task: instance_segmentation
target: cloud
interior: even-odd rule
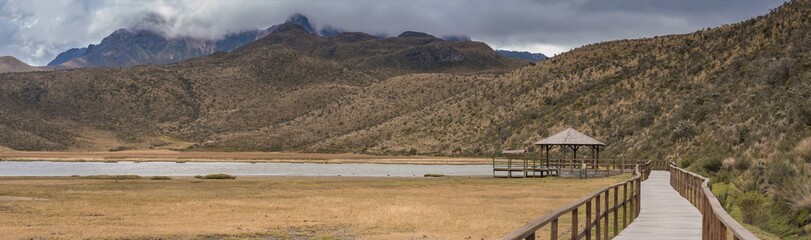
[[[689,32],[704,28],[740,21],[763,14],[780,5],[783,1],[763,1],[753,0],[731,1],[684,0],[678,1],[643,0],[507,0],[501,1],[479,0],[378,0],[286,1],[232,0],[228,1],[184,0],[141,1],[137,0],[0,0],[0,55],[12,55],[34,65],[44,65],[62,51],[95,43],[119,28],[146,28],[161,32],[170,37],[192,37],[214,39],[229,33],[266,27],[282,22],[290,15],[297,12],[307,15],[315,25],[330,25],[344,30],[393,35],[409,30],[421,31],[440,36],[453,35],[468,35],[474,40],[483,41],[497,48],[538,51],[548,54],[555,54],[585,44],[617,39],[647,37],[658,35]]]

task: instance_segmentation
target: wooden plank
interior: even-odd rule
[[[670,173],[665,171],[653,171],[649,179],[641,183],[641,204],[639,216],[624,230],[614,239],[702,239],[702,216],[698,210],[688,200],[684,198],[670,186]]]

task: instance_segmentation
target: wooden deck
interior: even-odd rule
[[[702,215],[693,205],[670,186],[670,173],[666,171],[652,171],[648,180],[642,182],[641,193],[641,212],[637,219],[618,235],[615,239],[659,239],[663,240],[676,239],[701,239],[702,235]]]

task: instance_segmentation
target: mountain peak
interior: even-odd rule
[[[300,26],[307,32],[315,34],[316,32],[310,23],[308,18],[304,15],[300,13],[296,13],[288,17],[288,18],[285,23],[292,23]]]
[[[131,33],[131,31],[125,28],[121,28],[116,30],[110,35],[127,35]]]
[[[307,31],[309,32],[306,27],[294,22],[286,22],[280,25],[279,25],[275,28],[273,32],[282,32],[299,30],[302,31]]]
[[[411,31],[407,31],[402,33],[397,37],[413,37],[430,38],[436,38],[435,36],[425,33],[421,32]]]

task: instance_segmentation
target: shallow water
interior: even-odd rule
[[[244,176],[370,176],[375,177],[384,176],[403,177],[422,176],[426,174],[441,174],[453,176],[492,175],[492,167],[488,165],[414,165],[392,164],[326,164],[304,163],[255,163],[201,162],[176,163],[172,162],[143,162],[139,163],[129,162],[108,163],[98,162],[63,162],[35,161],[25,162],[3,161],[0,165],[0,176],[52,176],[91,175],[130,175],[153,176],[189,176],[222,173]]]

